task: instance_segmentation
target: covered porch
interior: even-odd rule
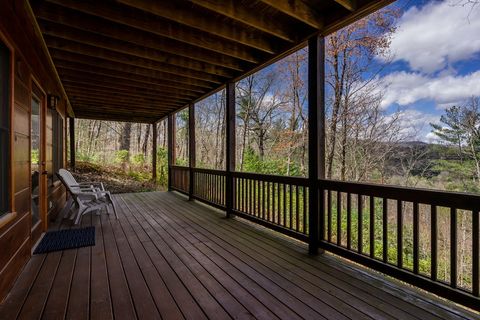
[[[480,196],[475,194],[334,180],[326,176],[326,36],[388,5],[392,0],[202,1],[149,1],[119,0],[110,2],[59,0],[6,2],[0,37],[5,33],[12,53],[10,109],[13,124],[8,141],[11,166],[6,171],[10,203],[2,222],[6,231],[0,238],[10,251],[2,256],[4,282],[1,287],[0,319],[178,319],[279,318],[288,319],[477,319],[480,308]],[[36,137],[30,131],[32,84],[35,88],[35,73],[43,75],[59,88],[43,91],[43,117],[59,102],[65,115],[56,138],[60,146],[58,168],[67,166],[67,154],[70,158],[70,170],[75,171],[75,118],[145,123],[152,125],[153,141],[157,141],[157,123],[168,121],[168,192],[116,195],[120,220],[104,215],[85,215],[81,226],[74,226],[69,219],[50,221],[65,202],[64,193],[47,188],[47,179],[57,168],[49,163],[53,146],[47,120],[42,126],[39,164],[41,228],[32,231],[30,199],[33,191],[31,142]],[[306,175],[297,177],[245,172],[237,167],[237,82],[269,66],[301,48],[306,48],[305,111]],[[201,168],[196,158],[195,119],[197,103],[221,91],[225,93],[222,118],[225,124],[223,166],[216,169]],[[90,226],[96,227],[96,246],[32,256],[31,251],[43,231]],[[189,111],[185,132],[187,157],[183,166],[176,162],[176,114],[181,110]],[[157,175],[157,142],[152,146],[152,179]],[[468,227],[461,225],[460,216],[468,216]],[[461,231],[469,229],[462,248]],[[26,60],[35,72],[24,72]],[[24,35],[20,26],[28,25]],[[438,225],[447,226],[441,233]]]
[[[103,215],[86,216],[81,224],[96,226],[96,246],[33,256],[18,279],[10,294],[0,309],[3,319],[161,319],[252,319],[478,319],[478,315],[449,302],[329,254],[314,256],[308,255],[304,244],[240,219],[225,219],[221,212],[190,200],[176,193],[159,192],[155,193],[123,194],[115,196],[119,208],[120,220]],[[51,225],[51,229],[72,228],[68,219]]]

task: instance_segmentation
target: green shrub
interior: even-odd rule
[[[115,157],[114,162],[117,164],[121,165],[125,165],[129,160],[129,154],[128,150],[120,150],[115,153]]]
[[[138,154],[134,155],[132,160],[133,164],[137,165],[138,166],[143,166],[145,163],[145,156],[142,154]]]

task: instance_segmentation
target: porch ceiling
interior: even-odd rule
[[[238,79],[285,55],[304,43],[307,38],[319,32],[327,34],[380,8],[393,0],[229,0],[189,0],[161,1],[145,0],[87,1],[65,0],[30,0],[31,5],[51,56],[70,101],[76,117],[123,121],[154,122],[174,111],[196,101],[222,87],[226,82]]]

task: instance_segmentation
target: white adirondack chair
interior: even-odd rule
[[[108,208],[111,206],[117,219],[118,217],[115,204],[109,191],[105,190],[103,183],[99,182],[88,182],[78,183],[70,172],[64,169],[60,169],[57,175],[65,186],[71,195],[64,208],[60,214],[65,218],[69,212],[72,211],[70,218],[74,218],[75,211],[71,209],[75,206],[77,207],[75,220],[75,224],[78,224],[84,214],[94,211],[100,212],[104,207],[109,215],[110,213]]]

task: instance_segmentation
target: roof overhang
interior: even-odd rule
[[[49,52],[69,99],[76,117],[121,121],[154,122],[174,111],[199,100],[220,89],[229,81],[235,81],[274,62],[302,46],[309,37],[318,34],[326,35],[394,1],[350,0],[184,0],[169,1],[137,0],[96,1],[88,0],[31,0],[30,3]]]

